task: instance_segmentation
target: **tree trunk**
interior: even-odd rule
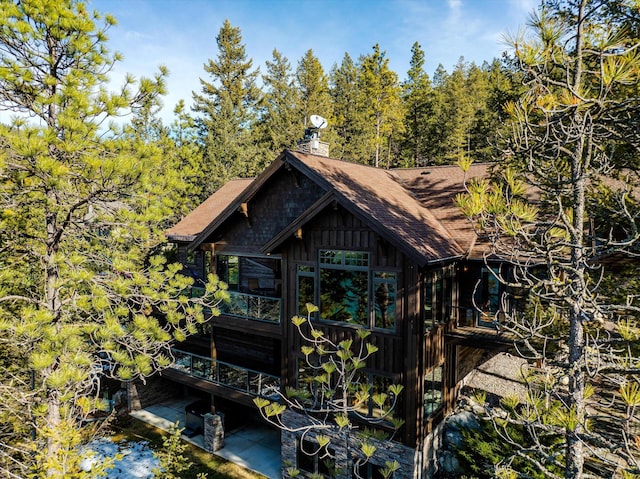
[[[583,432],[585,412],[584,394],[585,382],[584,333],[583,322],[586,316],[584,309],[586,296],[588,292],[585,280],[585,260],[583,250],[584,235],[583,231],[585,215],[585,192],[586,180],[584,170],[589,161],[588,149],[586,152],[583,138],[572,159],[572,165],[571,178],[574,182],[572,203],[573,215],[570,231],[571,245],[571,251],[570,270],[574,272],[568,276],[574,293],[569,319],[570,323],[568,353],[569,369],[568,373],[569,383],[568,414],[576,414],[566,429],[566,460],[565,479],[579,479],[582,475],[584,463],[584,456],[583,445],[579,435]]]
[[[47,405],[48,409],[47,414],[47,442],[46,461],[49,466],[47,470],[47,477],[64,477],[64,472],[55,467],[60,446],[58,438],[59,428],[61,423],[60,404],[60,400],[57,391],[49,390],[47,394]]]

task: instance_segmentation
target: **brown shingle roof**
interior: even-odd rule
[[[462,170],[456,166],[387,170],[299,152],[285,151],[255,182],[251,179],[231,180],[166,233],[169,240],[201,242],[207,230],[220,225],[244,192],[261,187],[266,179],[287,162],[315,181],[328,192],[332,192],[343,206],[363,219],[376,231],[389,240],[420,264],[466,255],[479,258],[486,246],[476,241],[476,235],[471,224],[461,213],[454,201],[456,195],[464,191]],[[472,165],[466,179],[489,175],[489,164]]]
[[[405,172],[398,174],[397,170],[386,170],[298,152],[289,152],[313,173],[317,180],[325,182],[325,187],[335,191],[369,219],[380,233],[387,237],[391,236],[405,246],[404,250],[413,253],[413,257],[419,256],[425,263],[463,255],[466,250],[458,243],[458,239],[445,225],[446,215],[435,209],[444,206],[450,210],[454,210],[453,200],[449,195],[454,189],[445,190],[441,193],[435,190],[432,195],[441,199],[438,203],[416,195],[406,183],[414,183],[417,187],[426,183],[421,182],[419,172],[425,170],[400,170]],[[461,226],[456,222],[449,226],[457,226],[452,231],[457,233]],[[433,182],[431,187],[441,187],[440,182]],[[470,223],[467,228],[473,235]],[[448,167],[450,171],[459,167]],[[462,240],[467,238],[457,234]],[[453,188],[454,180],[449,184]],[[425,196],[430,195],[425,191]]]
[[[394,173],[425,207],[429,209],[437,220],[445,227],[465,253],[470,257],[480,258],[488,245],[479,243],[475,232],[471,223],[454,203],[456,195],[464,192],[465,175],[461,168],[454,165],[421,168],[401,169],[393,170]],[[477,177],[488,177],[491,164],[472,164],[466,175],[466,180]]]
[[[166,231],[166,235],[169,240],[176,241],[193,241],[200,232],[201,232],[237,198],[253,181],[253,179],[236,179],[228,182],[214,193],[201,204],[174,226]]]

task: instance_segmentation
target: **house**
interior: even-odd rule
[[[443,417],[454,407],[458,388],[466,375],[489,355],[507,344],[489,319],[500,309],[500,284],[494,280],[483,257],[487,245],[478,240],[472,226],[454,204],[455,195],[463,191],[464,173],[456,166],[384,170],[299,151],[284,150],[255,180],[231,180],[166,233],[169,240],[176,243],[179,259],[193,276],[200,279],[212,271],[228,284],[231,300],[220,316],[213,317],[202,331],[175,349],[176,364],[146,386],[137,385],[132,394],[134,407],[176,390],[178,383],[193,393],[201,393],[211,407],[202,421],[208,438],[257,413],[252,398],[298,382],[301,341],[290,319],[309,302],[320,306],[315,323],[329,338],[351,337],[359,327],[373,332],[369,338],[378,348],[365,369],[372,378],[403,385],[398,411],[406,421],[392,448],[375,459],[396,459],[402,464],[395,477],[429,477],[434,469],[434,453],[440,436]],[[299,439],[295,434],[282,432],[282,461],[312,474],[318,461],[301,461],[296,451]],[[489,175],[489,164],[473,165],[466,178]],[[367,473],[377,478],[375,460]],[[211,438],[207,444],[211,451],[220,446]],[[225,418],[223,427],[215,418],[220,412]],[[385,295],[376,294],[382,284]]]

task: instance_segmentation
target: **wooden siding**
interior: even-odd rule
[[[379,348],[367,363],[367,372],[390,377],[404,386],[401,404],[396,412],[407,419],[401,439],[407,445],[415,445],[418,431],[416,392],[422,390],[417,387],[422,378],[418,371],[418,362],[422,331],[419,325],[419,270],[400,252],[357,218],[337,205],[327,208],[302,230],[302,237],[298,239],[293,238],[284,244],[282,250],[285,288],[283,296],[286,350],[283,359],[283,377],[288,385],[296,385],[296,364],[302,343],[297,331],[289,319],[297,313],[296,282],[298,265],[314,266],[318,275],[318,254],[321,249],[349,250],[369,252],[369,270],[395,271],[397,276],[396,323],[394,332],[374,330],[367,340]],[[356,338],[356,327],[340,323],[325,322],[316,320],[314,325],[325,333],[326,337],[336,342],[349,338]]]
[[[215,357],[220,361],[261,372],[277,375],[280,371],[280,341],[272,338],[264,337],[254,334],[217,328],[214,332]]]
[[[287,226],[325,193],[318,185],[296,172],[283,169],[268,180],[268,184],[247,202],[247,218],[240,211],[232,216],[221,229],[222,233],[216,234],[214,238],[209,238],[208,241],[224,242],[228,245],[239,245],[246,251],[252,247],[255,252],[259,252],[261,247]]]

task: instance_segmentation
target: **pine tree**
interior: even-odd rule
[[[119,58],[106,49],[107,31],[116,21],[110,16],[87,11],[84,3],[74,0],[0,0],[0,109],[16,114],[10,124],[0,124],[0,345],[16,362],[16,367],[1,370],[0,418],[13,418],[2,427],[2,474],[8,477],[80,478],[78,449],[85,436],[84,420],[101,406],[97,396],[102,378],[110,376],[125,380],[148,376],[171,362],[170,342],[183,339],[204,317],[202,306],[191,302],[181,293],[192,281],[180,275],[179,265],[170,265],[153,251],[161,251],[163,238],[162,221],[173,210],[182,187],[180,177],[155,147],[148,148],[141,136],[122,131],[116,124],[105,129],[110,118],[142,107],[164,90],[164,77],[161,71],[154,79],[142,79],[136,87],[129,78],[117,93],[108,91],[108,73]],[[209,283],[209,291],[213,293],[216,285]]]
[[[529,30],[509,41],[526,90],[517,100],[506,105],[511,133],[501,151],[505,167],[495,182],[482,181],[469,184],[469,194],[458,201],[492,245],[492,254],[511,263],[495,275],[506,287],[529,292],[531,306],[525,311],[501,311],[500,327],[516,336],[521,353],[538,364],[523,376],[528,388],[526,398],[505,398],[499,407],[487,405],[487,413],[501,433],[501,440],[517,445],[511,430],[524,431],[529,443],[514,453],[519,464],[541,471],[545,477],[575,479],[587,476],[587,465],[599,477],[636,477],[640,472],[640,443],[638,439],[640,395],[640,332],[637,299],[638,183],[637,159],[640,154],[640,130],[637,123],[640,110],[640,61],[637,54],[638,42],[629,36],[627,28],[606,15],[612,6],[625,12],[626,19],[638,18],[637,9],[623,1],[574,0],[550,3],[531,17]],[[533,205],[527,192],[539,195]],[[502,462],[513,465],[512,456]]]
[[[358,329],[353,337],[334,342],[312,324],[311,317],[319,308],[311,304],[306,304],[307,318],[296,316],[291,319],[304,343],[301,349],[307,374],[298,388],[288,387],[284,393],[279,393],[278,401],[271,401],[265,398],[255,398],[254,402],[263,418],[283,431],[299,433],[301,453],[322,458],[331,474],[344,476],[345,472],[356,479],[367,477],[362,471],[375,455],[378,448],[384,448],[405,422],[394,415],[403,386],[395,384],[381,385],[373,384],[362,371],[370,357],[377,351],[377,347],[367,341],[370,331]],[[386,461],[380,472],[383,478],[391,478],[401,465],[395,461]],[[293,466],[283,470],[283,477],[292,478],[299,476],[301,472]],[[375,415],[368,414],[369,404],[375,408]],[[385,431],[375,430],[384,424]]]
[[[334,65],[331,74],[331,93],[335,115],[334,120],[334,129],[336,133],[336,145],[332,144],[332,156],[360,163],[365,163],[366,153],[366,141],[363,134],[366,124],[366,120],[364,116],[364,103],[361,99],[361,93],[358,87],[358,68],[347,52],[345,54],[339,67]]]
[[[283,149],[295,147],[297,141],[303,138],[303,118],[299,117],[300,107],[299,93],[294,84],[293,75],[288,59],[274,49],[272,60],[266,62],[267,75],[262,76],[265,90],[262,102],[262,112],[258,127],[261,133],[262,140],[266,145],[269,157],[273,157]]]
[[[370,139],[371,156],[370,160],[376,168],[381,165],[381,160],[385,157],[386,168],[391,166],[392,149],[391,138],[403,130],[402,119],[403,113],[400,98],[400,88],[396,73],[389,69],[388,60],[385,53],[381,51],[377,43],[373,48],[373,54],[361,57],[360,64],[359,86],[362,92],[362,98],[368,107],[367,112],[368,121],[371,123],[372,135]]]
[[[210,181],[205,174],[210,169],[205,166],[204,146],[200,140],[197,122],[195,118],[187,112],[184,100],[180,100],[174,109],[174,119],[167,129],[167,138],[164,140],[170,144],[168,154],[173,156],[177,170],[181,172],[185,188],[182,194],[182,206],[175,211],[175,215],[180,215],[179,219],[205,200],[208,192],[201,186]]]
[[[204,68],[211,80],[200,79],[202,88],[200,93],[193,93],[194,110],[202,115],[199,119],[202,141],[205,146],[204,152],[207,182],[201,186],[207,195],[233,177],[253,177],[264,168],[265,160],[260,159],[253,134],[253,127],[255,123],[260,93],[255,83],[259,73],[258,69],[252,70],[253,61],[247,57],[240,29],[231,25],[229,21],[225,20],[216,38],[218,54],[215,60],[208,60]]]
[[[430,163],[427,152],[428,135],[433,119],[433,94],[430,80],[424,69],[424,52],[417,41],[411,48],[412,56],[410,63],[410,68],[407,74],[407,79],[403,84],[402,99],[404,104],[405,114],[404,120],[405,130],[403,150],[406,166],[424,166]]]

